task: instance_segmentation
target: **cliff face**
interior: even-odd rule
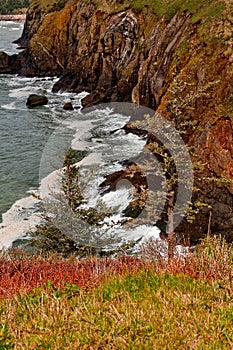
[[[205,166],[201,173],[201,177],[208,177],[210,181],[197,180],[201,195],[207,203],[212,206],[212,231],[233,237],[233,114],[232,110],[233,100],[233,78],[232,67],[233,63],[232,42],[232,6],[230,1],[209,1],[206,5],[202,3],[198,9],[185,7],[181,10],[171,7],[167,11],[152,7],[149,1],[144,1],[145,6],[133,7],[130,1],[79,1],[75,0],[61,1],[33,0],[29,9],[23,35],[18,44],[25,48],[18,56],[8,57],[0,54],[0,72],[16,73],[32,76],[59,75],[60,79],[54,86],[54,91],[62,91],[79,92],[85,90],[91,93],[83,101],[84,106],[110,101],[130,101],[156,109],[165,117],[173,121],[186,143],[195,148],[196,152],[194,159],[203,162]],[[179,229],[194,234],[201,235],[207,231],[209,211],[205,210],[192,225],[185,223]]]

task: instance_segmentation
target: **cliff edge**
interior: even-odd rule
[[[202,198],[209,206],[200,211],[192,223],[185,221],[179,226],[179,231],[198,238],[206,234],[209,223],[213,233],[224,234],[229,240],[233,239],[233,68],[232,35],[233,7],[230,1],[171,1],[169,5],[164,1],[121,1],[117,0],[107,1],[81,1],[73,0],[45,1],[33,0],[28,10],[23,35],[17,42],[24,50],[18,55],[8,56],[0,52],[0,73],[14,73],[30,76],[40,76],[55,75],[61,77],[53,88],[54,92],[62,91],[75,92],[87,91],[91,93],[83,100],[84,107],[102,102],[117,101],[130,101],[152,108],[174,123],[188,146],[194,148],[193,159],[195,164],[203,164],[197,173],[196,184],[199,190],[194,196],[194,202]]]

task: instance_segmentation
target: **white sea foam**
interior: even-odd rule
[[[15,27],[13,27],[9,30],[12,31],[21,31],[21,28]]]
[[[15,102],[11,102],[11,103],[3,105],[1,105],[1,108],[9,110],[15,110],[16,108],[16,103]]]
[[[10,90],[9,95],[7,96],[14,98],[20,98],[28,96],[29,94],[36,93],[38,89],[37,87],[34,87],[30,85],[30,86],[21,87],[16,89]]]
[[[38,208],[43,202],[53,198],[53,196],[61,191],[61,170],[55,170],[43,179],[42,178],[41,184],[38,191],[34,191],[34,194],[16,201],[8,211],[2,215],[3,222],[0,225],[0,249],[9,249],[12,245],[12,243],[18,239],[27,238],[28,233],[33,232],[36,228],[42,221],[41,214],[42,214]],[[76,164],[78,166],[92,165],[100,161],[98,154],[92,153],[86,157]]]
[[[122,216],[122,211],[126,208],[132,199],[133,188],[127,180],[118,182],[116,191],[112,191],[101,196],[99,186],[105,176],[123,168],[119,161],[135,157],[143,148],[145,141],[134,135],[130,134],[126,135],[120,128],[127,122],[129,118],[119,114],[115,114],[112,108],[102,108],[92,111],[83,113],[79,110],[72,111],[72,118],[61,120],[61,115],[67,113],[64,111],[60,112],[61,99],[59,95],[51,95],[51,99],[50,104],[46,107],[54,113],[52,113],[59,123],[62,135],[68,129],[73,131],[73,138],[71,142],[72,148],[81,151],[87,151],[90,153],[76,164],[84,175],[84,178],[90,181],[84,192],[85,198],[87,201],[86,207],[95,207],[102,202],[108,209],[114,209],[114,213],[110,218],[106,218],[102,230],[105,235],[111,237],[112,235],[118,237],[123,241],[128,241],[141,238],[145,239],[149,237],[159,239],[159,230],[153,226],[139,226],[132,229],[121,226],[121,221],[126,219]],[[41,182],[38,192],[39,197],[31,196],[22,199],[14,204],[3,216],[3,221],[0,227],[0,248],[9,248],[16,239],[23,238],[27,238],[28,232],[33,231],[41,220],[40,211],[40,205],[49,199],[56,193],[60,191],[61,181],[61,171],[58,170],[54,171],[43,172],[43,160],[41,166]],[[31,80],[27,78],[23,83],[23,88],[21,78],[16,78],[12,82],[12,88],[9,95],[12,98],[25,98],[28,94],[33,92],[37,93],[39,88],[36,79]],[[85,94],[80,95],[61,95],[64,100],[69,96],[72,100],[73,105],[79,106],[81,96],[82,98]],[[43,88],[48,91],[53,82],[46,80],[42,82]],[[44,148],[45,156],[51,149],[51,144],[49,142]],[[5,105],[6,109],[14,106],[15,102]],[[88,177],[93,170],[94,176]],[[54,159],[44,159],[53,162]],[[113,135],[112,130],[117,130]],[[55,151],[59,153],[59,148]],[[52,144],[54,139],[51,139]]]
[[[3,222],[0,225],[0,249],[9,249],[16,240],[26,238],[29,233],[35,231],[37,225],[43,222],[40,210],[42,202],[50,198],[52,193],[59,192],[60,188],[61,173],[60,170],[56,170],[43,179],[39,188],[37,191],[30,191],[34,193],[34,194],[16,201],[8,211],[2,215]]]
[[[6,20],[8,21],[3,20],[5,21],[0,21],[0,24],[3,26],[8,29],[11,29],[11,26],[17,24],[19,25],[19,27],[23,28],[24,24],[24,23],[17,22],[12,20]]]
[[[3,221],[0,225],[0,249],[9,249],[12,245],[13,242],[24,237],[29,232],[33,231],[37,225],[41,222],[41,217],[36,213],[35,208],[38,203],[38,200],[32,196],[30,196],[25,198],[21,199],[14,203],[14,204],[7,212],[3,214]]]
[[[122,212],[128,205],[132,199],[133,197],[133,189],[132,185],[128,190],[126,187],[128,184],[131,185],[129,182],[125,180],[118,182],[118,187],[115,191],[111,191],[105,194],[102,198],[103,201],[108,208],[116,208],[118,214],[122,213]]]

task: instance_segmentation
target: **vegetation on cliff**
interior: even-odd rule
[[[188,148],[196,151],[191,153],[194,164],[202,164],[202,171],[199,171],[195,184],[199,191],[194,194],[193,200],[198,202],[203,201],[207,204],[192,223],[185,221],[179,227],[179,231],[197,239],[206,234],[208,225],[213,233],[223,234],[232,241],[233,213],[233,153],[232,146],[233,134],[232,85],[233,77],[232,64],[233,60],[232,43],[232,5],[229,0],[181,1],[153,0],[121,1],[117,0],[107,1],[44,1],[33,0],[29,8],[23,36],[18,42],[26,49],[16,57],[4,57],[0,63],[0,72],[9,72],[32,76],[59,75],[60,79],[53,88],[54,92],[61,91],[79,92],[85,90],[91,93],[82,101],[85,107],[102,102],[115,101],[129,101],[152,108],[169,120],[180,130]]]
[[[95,0],[94,2],[97,7],[104,8],[108,4],[108,8],[112,10],[109,11],[123,11],[131,8],[138,12],[145,10],[149,13],[155,13],[160,19],[163,15],[164,17],[169,20],[178,12],[186,12],[192,14],[193,22],[197,21],[204,17],[210,18],[218,14],[221,14],[225,7],[224,0],[207,0],[203,1],[177,0],[167,1],[169,0],[132,0],[120,1],[122,0],[114,1],[103,1]]]
[[[21,9],[24,9],[28,7],[30,3],[30,0],[1,0],[0,7],[0,14],[9,14],[16,13],[20,12]]]

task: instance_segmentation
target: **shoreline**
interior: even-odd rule
[[[0,14],[0,21],[10,21],[25,22],[26,18],[26,14],[9,14],[3,15],[5,14]]]

